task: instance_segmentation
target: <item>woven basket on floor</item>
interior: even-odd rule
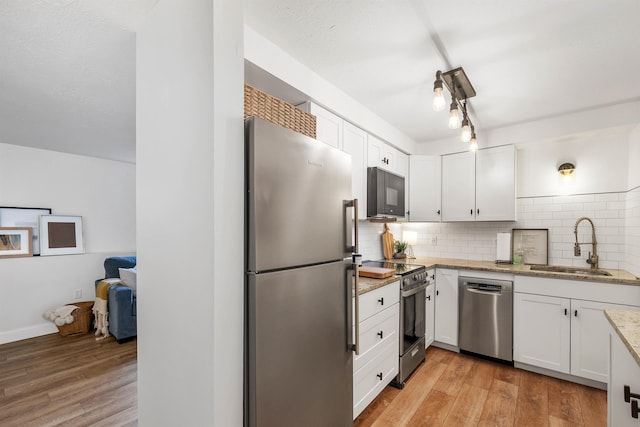
[[[267,121],[274,123],[311,137],[316,139],[316,117],[312,114],[303,111],[290,104],[257,89],[249,85],[245,84],[244,89],[244,117],[255,116]]]
[[[69,304],[79,307],[72,312],[74,319],[72,323],[59,326],[56,325],[61,335],[64,336],[87,333],[91,328],[93,320],[93,315],[92,310],[94,303],[93,301],[87,301],[83,302],[74,302]]]

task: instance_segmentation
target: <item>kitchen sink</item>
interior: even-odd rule
[[[530,270],[535,271],[542,271],[560,273],[566,273],[587,275],[602,276],[613,276],[609,272],[599,269],[584,268],[576,267],[555,266],[539,265],[530,266]]]

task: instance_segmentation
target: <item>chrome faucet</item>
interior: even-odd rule
[[[593,256],[590,251],[586,262],[591,265],[591,268],[596,269],[598,268],[597,241],[596,239],[595,226],[591,219],[587,217],[580,217],[576,222],[574,228],[575,239],[574,250],[574,256],[581,256],[581,251],[580,244],[591,244],[593,248]],[[584,220],[587,220],[591,224],[592,232],[592,242],[578,242],[578,224]]]

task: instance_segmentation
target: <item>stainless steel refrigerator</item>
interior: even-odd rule
[[[246,311],[246,317],[245,426],[352,426],[352,323],[351,307],[353,271],[349,257],[356,246],[352,244],[351,159],[349,155],[313,139],[277,125],[253,117],[246,120],[245,129],[247,197],[246,202]]]

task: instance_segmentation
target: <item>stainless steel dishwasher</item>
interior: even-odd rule
[[[513,341],[513,281],[486,279],[459,276],[458,280],[459,292],[459,347],[461,351],[466,351],[510,362],[513,361],[512,345]]]

